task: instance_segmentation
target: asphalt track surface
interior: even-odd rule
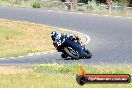
[[[53,63],[65,64],[76,63],[84,63],[94,65],[101,65],[112,64],[117,65],[132,64],[132,19],[130,18],[122,17],[102,16],[98,16],[89,14],[85,14],[68,12],[49,11],[44,9],[21,8],[5,7],[0,7],[0,18],[17,20],[37,23],[50,25],[58,27],[66,28],[83,33],[90,36],[91,40],[86,46],[91,51],[93,55],[91,59],[70,60],[65,60],[60,57],[60,53],[45,54],[30,56],[19,57],[13,58],[0,59],[0,65],[30,65],[34,64]]]

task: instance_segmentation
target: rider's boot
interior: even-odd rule
[[[63,58],[67,58],[69,56],[64,53],[62,53],[61,56]]]

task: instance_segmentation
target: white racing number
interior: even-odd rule
[[[57,43],[58,47],[59,46],[62,44],[60,38],[61,38],[61,34],[59,34],[56,39],[58,40]]]
[[[60,40],[59,41],[58,43],[57,41],[57,45],[60,46],[62,44]]]

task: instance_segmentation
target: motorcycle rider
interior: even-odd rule
[[[71,34],[58,33],[55,31],[54,30],[51,34],[51,39],[52,37],[54,47],[56,47],[57,51],[60,52],[61,52],[61,45],[65,42],[69,44],[70,45],[74,46],[77,51],[79,54],[79,56],[80,58],[85,57],[87,51],[88,52],[90,51],[86,50],[85,47],[82,48],[80,41],[79,37],[75,35]],[[68,56],[64,53],[62,53],[61,57],[62,55],[62,58],[67,58]],[[80,44],[76,44],[74,41],[74,40],[78,41]],[[91,53],[90,52],[89,57],[91,57]],[[83,50],[85,49],[85,51]]]

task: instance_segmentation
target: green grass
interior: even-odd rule
[[[12,3],[8,3],[10,2],[0,0],[0,6],[10,6],[11,4]]]
[[[5,73],[0,74],[0,83],[1,87],[0,88],[132,88],[132,84],[131,83],[127,84],[87,84],[83,86],[78,85],[76,81],[76,77],[78,66],[77,64],[66,65],[50,64],[42,64],[44,65],[39,65],[34,67],[28,68],[25,69],[25,72],[24,70],[20,72],[16,70],[21,69],[23,69],[19,67],[20,68],[16,69],[17,67],[15,67],[15,70],[13,70],[14,68],[11,67],[11,71],[12,70],[15,72],[11,73],[10,72],[11,72],[9,68],[9,73]],[[90,73],[94,73],[103,74],[101,73],[107,74],[105,73],[114,74],[128,74],[132,75],[132,69],[131,67],[127,67],[109,66],[104,67],[100,66],[95,66],[83,65],[83,66],[87,72],[87,73],[92,74]],[[32,72],[31,70],[27,71],[26,70],[27,69],[32,69]],[[0,67],[0,71],[1,73],[1,69]],[[5,69],[4,67],[3,69]]]
[[[26,7],[31,7],[31,3],[30,2],[26,2],[22,1],[23,2],[16,3],[15,0],[11,2],[12,1],[6,0],[0,0],[0,6],[13,6]]]
[[[0,76],[1,81],[0,82],[1,88],[131,88],[132,86],[132,84],[87,84],[83,86],[78,85],[76,81],[75,75],[67,74],[57,74],[59,73],[55,74],[49,73],[50,74],[46,73],[40,74],[41,73],[37,74],[33,73],[31,75],[31,73],[29,74],[17,74],[13,75],[15,74],[4,75],[4,74]]]
[[[67,33],[71,33],[71,31],[60,29],[59,29],[49,26],[37,24],[26,22],[15,21],[9,20],[4,20],[0,19],[0,51],[0,57],[10,57],[15,56],[26,55],[30,53],[50,51],[55,49],[52,44],[52,41],[50,35],[52,31],[55,31]]]
[[[73,64],[69,65],[65,64],[60,65],[55,63],[56,64],[41,64],[37,66],[34,67],[34,71],[38,73],[52,72],[53,73],[67,73],[65,74],[69,73],[72,74],[76,74],[78,69],[79,64],[78,66],[78,64]],[[105,66],[91,66],[84,64],[86,65],[81,65],[84,67],[86,71],[86,73],[96,74],[100,73],[101,74],[126,74],[128,73],[132,75],[132,68],[130,66],[126,67],[111,66],[108,66],[110,65],[103,67]]]

